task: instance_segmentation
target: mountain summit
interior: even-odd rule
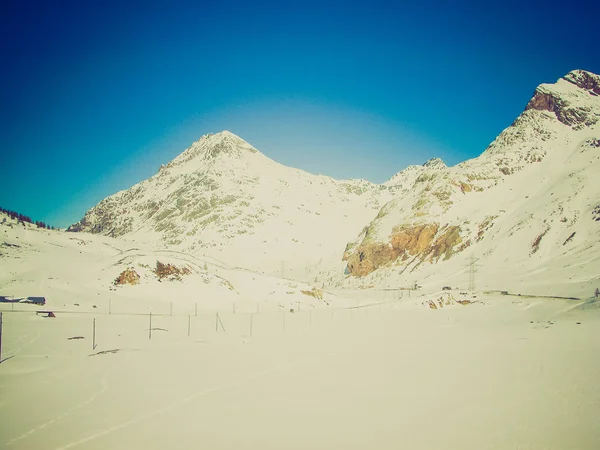
[[[152,243],[161,247],[213,256],[230,264],[268,271],[282,271],[303,270],[307,264],[314,264],[331,255],[339,260],[345,245],[367,221],[373,218],[383,203],[392,198],[393,187],[382,187],[363,180],[338,181],[284,166],[270,159],[239,137],[227,131],[202,137],[169,163],[162,166],[156,175],[126,190],[110,196],[88,211],[82,220],[70,227],[69,231],[82,231]]]
[[[554,84],[542,84],[536,90],[534,95],[528,104],[526,110],[534,109],[535,110],[552,112],[560,122],[570,126],[580,127],[593,125],[598,122],[598,97],[600,93],[600,76],[581,70],[576,70],[569,73]]]
[[[174,167],[187,163],[197,158],[201,161],[208,161],[215,160],[219,158],[233,158],[240,159],[249,154],[255,154],[260,152],[241,138],[226,130],[215,134],[204,135],[170,163],[169,166]]]

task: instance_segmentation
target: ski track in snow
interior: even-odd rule
[[[311,357],[283,365],[256,373],[248,377],[220,385],[205,389],[169,405],[142,414],[127,421],[100,431],[81,439],[56,448],[56,450],[64,450],[72,448],[107,435],[111,433],[139,423],[150,418],[157,416],[176,409],[198,398],[217,392],[237,387],[265,376],[280,372],[284,372],[305,364],[316,363],[318,359]]]
[[[5,443],[7,447],[28,437],[36,433],[54,425],[64,418],[80,410],[93,402],[108,390],[109,386],[107,381],[109,377],[116,370],[116,366],[114,369],[107,372],[101,380],[101,389],[93,394],[86,400],[80,403],[58,416],[52,419]]]
[[[39,338],[40,334],[39,332],[36,332],[33,337],[26,342],[24,344],[10,350],[2,353],[3,359],[6,358],[15,356],[21,352],[21,351],[35,342]],[[9,341],[5,344],[12,347],[13,343],[17,344],[30,337],[34,333],[29,333],[18,337],[15,341]]]

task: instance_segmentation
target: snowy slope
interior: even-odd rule
[[[200,139],[151,178],[106,199],[90,210],[71,230],[97,233],[201,257],[212,257],[236,267],[322,284],[373,286],[411,284],[428,276],[467,285],[466,266],[471,255],[478,259],[481,280],[491,280],[485,286],[494,286],[494,275],[500,271],[515,282],[525,278],[533,282],[539,272],[554,266],[563,278],[555,280],[565,292],[585,291],[596,282],[598,270],[600,186],[595,180],[600,154],[600,77],[585,71],[573,71],[556,83],[539,85],[522,114],[490,144],[481,156],[449,168],[438,158],[405,169],[380,186],[361,180],[339,181],[311,174],[276,163],[238,137],[226,131]],[[545,289],[546,281],[536,281],[535,289]],[[582,270],[575,261],[580,258],[586,261]]]
[[[311,295],[315,286],[228,266],[210,257],[199,257],[175,251],[156,248],[100,235],[46,230],[18,222],[0,212],[0,295],[18,299],[30,296],[43,296],[47,298],[47,309],[106,313],[112,306],[112,313],[148,313],[148,308],[163,314],[169,312],[169,304],[173,305],[175,313],[192,312],[196,309],[231,312],[233,307],[243,311],[287,311],[302,305],[306,308],[339,307],[344,300],[323,291],[316,296]],[[134,272],[135,282],[119,284],[115,282],[125,272]]]
[[[600,224],[597,220],[600,207],[600,183],[596,180],[600,167],[600,77],[576,70],[553,85],[541,85],[523,112],[511,126],[502,132],[481,156],[450,168],[438,161],[421,171],[413,183],[407,194],[397,197],[384,206],[378,215],[345,250],[346,274],[352,274],[348,282],[370,285],[384,282],[409,283],[427,276],[447,280],[448,273],[461,274],[456,280],[466,288],[466,264],[471,253],[479,259],[480,279],[487,280],[486,285],[494,286],[494,275],[502,270],[519,282],[559,263],[566,291],[591,289],[600,274]],[[546,279],[541,284],[557,282]],[[402,178],[402,172],[393,178]]]
[[[393,187],[375,185],[363,180],[336,181],[328,177],[314,175],[276,163],[230,132],[224,131],[217,134],[204,136],[167,165],[161,167],[156,175],[126,190],[109,197],[90,210],[80,222],[72,226],[70,230],[98,233],[197,255],[209,255],[233,265],[291,276],[305,275],[307,266],[318,264],[322,257],[339,259],[345,245],[392,195]]]

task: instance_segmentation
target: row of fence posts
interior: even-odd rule
[[[112,313],[112,299],[109,299],[108,304],[108,314],[111,315]],[[173,316],[173,302],[170,302],[169,307],[169,316]],[[194,303],[194,316],[198,316],[198,308],[197,303]],[[237,310],[235,301],[232,305],[232,310],[233,314],[236,314]],[[260,314],[260,303],[256,302],[256,314]],[[300,304],[298,304],[298,313],[300,310]],[[14,303],[13,306],[14,308]]]
[[[398,292],[392,291],[392,302],[403,298],[403,291]],[[112,312],[112,299],[109,299],[108,308],[108,314],[110,315]],[[173,302],[170,302],[169,307],[169,316],[173,316]],[[236,303],[234,301],[232,304],[232,313],[235,315],[237,311]],[[198,316],[198,310],[197,303],[194,303],[194,316]],[[256,314],[260,314],[260,304],[258,301],[256,304]],[[298,301],[297,306],[297,312],[301,311],[300,303]],[[360,307],[360,299],[357,299],[357,303],[356,307]],[[411,289],[408,289],[408,297],[411,298]],[[387,292],[384,292],[384,301],[387,297]]]
[[[218,312],[215,314],[215,331],[218,332],[220,327],[224,333],[226,330]],[[96,318],[93,319],[92,342],[93,349],[97,348],[96,337]],[[0,364],[2,361],[2,312],[0,312]],[[152,340],[152,313],[150,310],[149,315],[149,332],[148,339]],[[249,335],[251,336],[253,332],[253,314],[251,312],[249,322]],[[191,336],[191,315],[188,313],[187,336]],[[282,315],[282,330],[286,331],[286,315],[284,311]],[[312,325],[312,310],[309,310],[309,325]],[[197,316],[197,302],[194,309],[194,316]],[[111,313],[111,299],[109,299],[109,316]],[[259,313],[260,309],[259,303],[257,303],[256,313]],[[170,306],[170,317],[172,314],[173,310],[171,301]],[[233,314],[236,313],[235,301],[233,304]],[[332,311],[332,322],[334,319],[335,311]],[[367,306],[365,315],[368,317],[368,304]],[[300,311],[299,304],[298,306],[298,311]]]
[[[109,299],[108,306],[108,314],[111,315],[112,313],[112,299]],[[238,310],[235,302],[233,302],[232,307],[232,312],[235,316]],[[173,302],[170,302],[169,307],[169,316],[173,316]],[[194,305],[194,316],[198,316],[198,307],[196,302]],[[255,313],[258,314],[260,313],[260,303],[256,302],[256,309]],[[297,302],[297,312],[301,312],[301,304]],[[359,299],[357,299],[357,307],[360,307]],[[403,294],[401,291],[399,298],[403,298]],[[393,292],[394,298],[392,299],[397,300],[395,292],[394,294]],[[410,296],[410,289],[409,291],[409,298]],[[14,307],[14,303],[12,306]]]
[[[218,312],[215,312],[215,331],[218,332],[220,328],[225,333],[226,329],[222,321]],[[97,347],[96,336],[96,318],[94,318],[92,325],[92,346],[94,350]],[[149,312],[149,318],[148,339],[152,340],[152,333],[153,329],[152,324],[152,312]],[[254,313],[250,313],[249,318],[249,335],[252,336],[253,332],[253,321]],[[191,336],[191,314],[188,314],[187,329],[187,336]],[[282,330],[286,331],[286,314],[282,313]],[[2,326],[1,322],[2,314],[0,311],[0,353],[1,351],[1,336]],[[312,325],[312,311],[308,310],[309,321],[309,325]],[[197,308],[195,311],[195,315],[197,315]],[[332,311],[332,321],[334,312]]]
[[[220,328],[224,332],[226,332],[226,329],[222,321],[218,312],[215,312],[215,332],[218,332]],[[253,332],[253,321],[254,313],[249,313],[249,335],[252,336]],[[191,334],[191,314],[188,314],[187,329],[187,336],[189,337]],[[149,339],[152,339],[152,311],[149,314]],[[282,331],[286,332],[286,314],[284,311],[282,314]],[[308,311],[309,326],[312,326],[312,310]],[[331,310],[331,320],[334,321],[336,310]],[[365,316],[368,317],[369,305],[365,305]],[[197,309],[194,314],[197,315]],[[235,307],[233,312],[235,315]],[[380,308],[380,304],[377,306]]]
[[[111,315],[112,313],[112,299],[109,299],[108,306],[108,314]],[[173,316],[173,302],[170,302],[169,307],[169,316]],[[195,303],[194,306],[194,316],[198,316],[198,310],[197,303]],[[260,305],[257,301],[256,306],[256,314],[260,313]],[[234,302],[232,307],[233,309],[233,314],[236,314],[236,303]],[[299,305],[298,307],[298,311],[300,311]],[[14,303],[13,305],[13,310],[14,308]]]

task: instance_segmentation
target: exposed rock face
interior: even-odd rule
[[[465,299],[461,299],[457,300],[453,295],[448,293],[445,293],[436,299],[430,299],[422,302],[422,306],[426,306],[433,310],[442,309],[446,306],[452,306],[457,304],[464,305],[462,306],[474,303],[469,300]]]
[[[422,167],[431,168],[443,169],[447,168],[446,164],[439,158],[432,158],[424,163]]]
[[[583,89],[587,90],[600,95],[600,76],[583,70],[573,70],[563,78],[570,82]]]
[[[188,267],[184,267],[180,268],[174,265],[169,263],[165,264],[157,260],[156,266],[155,273],[159,280],[165,279],[177,280],[181,280],[181,275],[187,275],[191,273],[190,269]]]
[[[395,228],[393,233],[390,237],[389,243],[373,242],[363,242],[354,253],[346,254],[345,258],[348,262],[347,269],[350,274],[357,276],[364,276],[393,261],[400,260],[405,261],[412,257],[414,261],[422,262],[426,261],[434,262],[441,258],[448,259],[452,254],[456,246],[462,242],[460,235],[460,227],[454,225],[441,227],[436,223],[413,225],[403,225]]]
[[[559,121],[569,126],[580,125],[590,126],[597,122],[598,118],[593,114],[591,114],[589,109],[572,105],[559,96],[552,92],[546,92],[539,87],[534,96],[527,106],[526,110],[532,109],[549,111],[554,113]]]
[[[568,85],[562,86],[560,82],[564,83],[567,82],[575,86],[587,94],[592,96],[596,96],[600,95],[600,76],[584,71],[579,70],[571,72],[564,77],[555,85],[541,85],[537,88],[533,97],[527,105],[525,110],[532,110],[548,111],[554,113],[559,121],[570,126],[589,126],[597,123],[599,119],[597,111],[578,100],[577,95],[577,89],[573,92],[569,92]]]
[[[533,109],[540,110],[544,110],[556,113],[561,109],[559,104],[560,100],[550,93],[545,93],[540,91],[536,91],[533,97],[527,105],[525,110]]]
[[[392,248],[396,249],[405,260],[409,255],[411,256],[421,254],[430,246],[439,229],[439,224],[425,224],[411,227],[405,226],[397,227],[392,234],[391,239]]]
[[[323,293],[322,289],[317,288],[313,288],[309,291],[310,290],[301,290],[301,293],[305,295],[313,297],[319,300],[323,300]]]
[[[128,268],[121,273],[114,281],[114,285],[122,285],[126,284],[135,285],[140,283],[140,277],[134,269]]]

